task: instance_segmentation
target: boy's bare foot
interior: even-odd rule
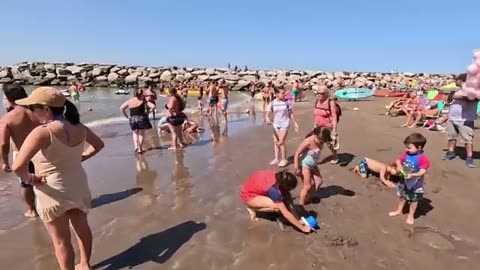
[[[409,126],[407,125],[409,124],[404,124],[399,127],[403,127],[401,128],[406,127]]]
[[[247,207],[247,211],[249,212],[250,218],[251,220],[255,222],[259,220],[258,219],[256,215],[256,212],[253,210]]]
[[[409,215],[406,220],[406,223],[410,225],[413,225],[414,223],[414,217],[413,217]]]
[[[395,211],[393,212],[389,212],[389,216],[391,217],[398,216],[404,214],[400,211]]]
[[[24,214],[24,216],[30,218],[34,218],[38,216],[37,212],[34,210],[27,210]]]
[[[271,165],[277,165],[279,161],[277,160],[279,159],[275,159],[271,161],[270,164]]]
[[[286,159],[284,159],[282,160],[278,163],[279,168],[280,167],[284,167],[288,165],[288,161]]]

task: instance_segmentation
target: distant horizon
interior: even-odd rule
[[[344,0],[327,2],[310,0],[292,2],[287,0],[237,1],[210,0],[204,1],[187,0],[181,1],[151,0],[126,1],[106,0],[99,1],[89,0],[77,1],[73,6],[69,1],[53,0],[45,1],[26,0],[3,2],[0,23],[0,66],[10,66],[25,60],[48,62],[99,63],[109,63],[132,66],[168,66],[218,68],[226,67],[228,63],[242,67],[246,64],[253,69],[318,70],[328,72],[377,72],[388,73],[395,69],[405,73],[451,74],[463,72],[471,62],[473,49],[480,46],[480,36],[475,32],[480,4],[479,0],[460,0],[453,4],[449,1],[433,0],[395,2],[379,0],[356,1]]]

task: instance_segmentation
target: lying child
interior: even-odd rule
[[[291,206],[293,201],[290,193],[297,185],[297,179],[295,175],[285,170],[277,172],[266,170],[258,171],[251,175],[240,188],[240,196],[242,200],[247,207],[251,220],[257,221],[256,212],[280,212],[290,223],[301,231],[305,233],[311,232],[311,228],[303,223],[292,213]]]
[[[386,186],[391,188],[395,188],[397,186],[392,182],[390,181],[390,177],[398,174],[397,168],[397,164],[390,164],[390,165],[368,158],[364,157],[359,160],[357,165],[353,168],[353,172],[357,173],[363,178],[367,178],[372,173],[378,173],[381,181]]]

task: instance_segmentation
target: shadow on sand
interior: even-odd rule
[[[182,245],[189,241],[194,234],[203,230],[206,228],[206,224],[192,221],[187,221],[161,232],[148,235],[140,239],[140,241],[128,249],[93,266],[94,269],[98,269],[106,266],[105,270],[111,270],[130,269],[148,262],[155,262],[159,264],[165,263]]]
[[[455,151],[459,157],[463,160],[465,160],[467,155],[466,152],[465,147],[459,146],[457,146]],[[473,151],[473,159],[480,159],[480,152],[478,151]]]
[[[348,153],[338,153],[338,159],[339,157],[338,165],[342,167],[346,167],[347,166],[354,160],[355,156],[354,154]],[[331,155],[329,156],[328,156],[321,161],[320,160],[320,164],[324,164],[332,160],[333,156]]]
[[[112,193],[108,194],[104,194],[92,200],[92,208],[96,208],[105,205],[119,201],[127,198],[143,190],[142,188],[134,188],[119,192]]]
[[[427,198],[424,198],[418,202],[417,210],[416,210],[415,214],[415,218],[419,218],[421,216],[426,216],[428,213],[434,209],[433,205],[431,204],[432,202],[431,200]],[[404,208],[404,213],[408,213],[409,209],[408,208],[408,204],[406,204],[406,205]]]
[[[314,204],[319,204],[322,199],[326,199],[335,196],[339,195],[344,196],[351,197],[355,196],[356,193],[353,191],[342,187],[337,185],[331,185],[323,188],[321,188],[313,195],[312,202]]]

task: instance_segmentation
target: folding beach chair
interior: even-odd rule
[[[435,106],[436,106],[437,110],[437,113],[433,115],[425,115],[421,121],[417,124],[423,127],[425,127],[428,125],[432,124],[432,120],[433,122],[437,119],[442,116],[442,112],[444,108],[445,104],[445,102],[443,101],[438,101]]]

